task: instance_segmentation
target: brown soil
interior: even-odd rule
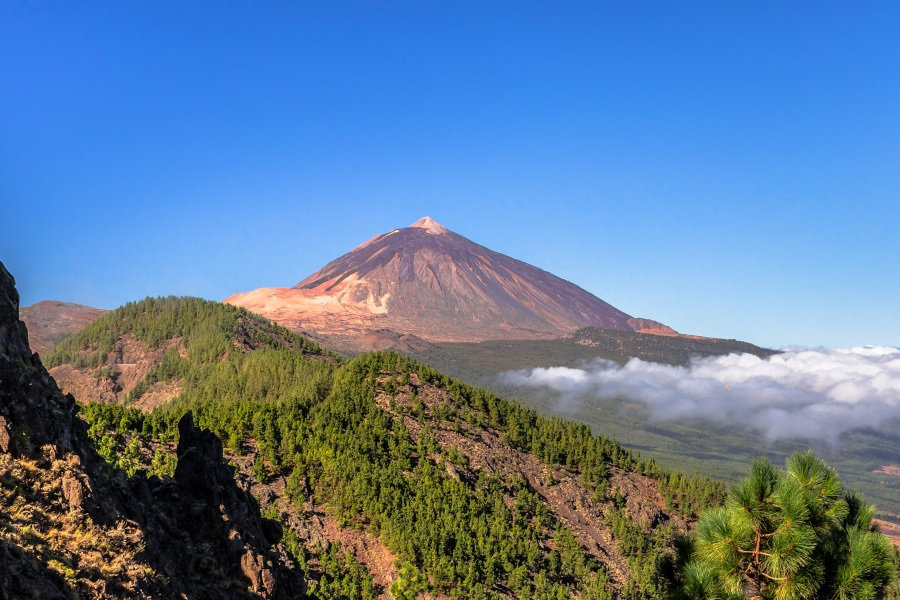
[[[183,392],[181,382],[171,381],[166,382],[158,382],[152,385],[149,390],[142,395],[132,406],[148,413],[157,407],[167,403],[179,395]]]
[[[31,351],[42,355],[60,341],[89,325],[108,311],[76,304],[56,301],[43,301],[20,309],[20,318],[28,327],[29,343]]]
[[[900,547],[900,525],[898,523],[880,519],[875,519],[875,521],[879,526],[881,533],[885,535],[894,545]]]

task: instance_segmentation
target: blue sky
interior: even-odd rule
[[[289,286],[366,239],[427,215],[478,243],[544,268],[581,286],[632,315],[653,318],[689,333],[742,339],[768,346],[900,344],[900,40],[898,3],[730,3],[236,2],[7,2],[0,4],[0,198],[3,217],[0,258],[17,278],[24,305],[52,298],[109,308],[150,295],[194,295],[214,299],[263,286]]]

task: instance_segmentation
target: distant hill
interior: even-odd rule
[[[72,303],[48,300],[39,302],[30,306],[21,308],[20,317],[28,329],[30,349],[41,355],[68,336],[91,324],[108,311]]]
[[[190,366],[199,368],[230,353],[247,353],[257,349],[286,349],[302,355],[333,361],[335,356],[309,340],[259,316],[233,306],[194,298],[146,298],[110,312],[57,345],[43,357],[43,361],[63,390],[83,400],[110,403],[128,402],[142,408],[151,408],[167,402],[182,392],[184,370]]]
[[[634,356],[645,361],[686,366],[692,357],[701,356],[717,356],[735,353],[747,353],[763,358],[777,354],[777,351],[736,340],[685,335],[674,335],[663,333],[647,335],[624,331],[592,327],[580,329],[566,339],[578,345],[594,348],[625,360]]]
[[[397,345],[408,355],[474,384],[493,388],[495,382],[490,380],[502,371],[555,366],[578,367],[599,358],[623,364],[633,357],[650,362],[686,366],[692,357],[725,355],[733,353],[747,353],[764,358],[777,353],[777,351],[734,340],[677,335],[651,335],[613,329],[595,328],[582,328],[569,336],[550,340],[493,340],[481,342],[441,343],[429,343],[408,338],[398,338]]]
[[[572,283],[526,263],[481,246],[426,217],[407,227],[378,235],[289,288],[265,288],[229,297],[224,302],[241,306],[275,320],[296,331],[317,334],[337,346],[358,350],[370,349],[386,342],[393,335],[413,335],[429,341],[472,342],[494,339],[546,339],[567,335],[585,326],[670,334],[677,332],[657,322],[646,319],[636,319]],[[387,335],[372,335],[380,330]]]

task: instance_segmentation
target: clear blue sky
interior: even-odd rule
[[[900,344],[900,3],[442,2],[110,2],[0,2],[0,258],[16,276],[24,305],[52,298],[109,308],[150,295],[183,294],[215,299],[263,286],[289,286],[369,237],[429,216],[476,242],[544,268],[587,289],[630,314],[660,320],[683,332],[743,339],[765,345]]]

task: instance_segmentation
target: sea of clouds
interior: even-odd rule
[[[763,360],[747,353],[693,359],[688,367],[672,366],[632,359],[623,366],[601,359],[582,368],[554,367],[501,373],[503,383],[553,390],[568,404],[593,397],[602,398],[626,397],[646,405],[652,419],[658,421],[707,421],[748,428],[758,432],[768,441],[805,440],[835,444],[845,432],[864,430],[897,433],[900,429],[900,349],[891,347],[857,347],[845,349],[789,349]]]

